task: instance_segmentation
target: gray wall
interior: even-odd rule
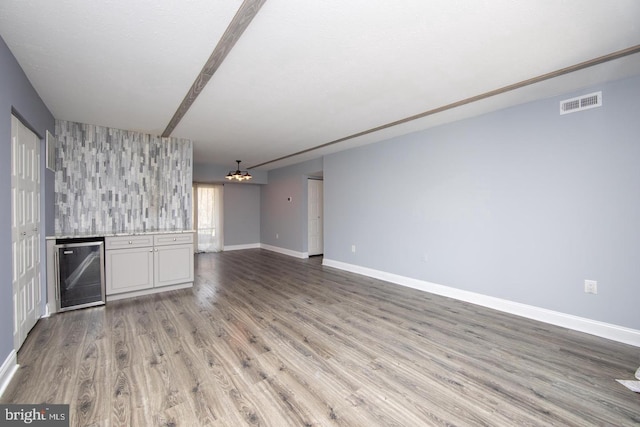
[[[268,178],[268,185],[262,187],[261,202],[261,243],[298,252],[307,252],[307,178],[323,171],[323,158],[313,160],[269,171]],[[286,200],[291,196],[291,201]]]
[[[262,184],[267,183],[267,172],[251,171],[253,178],[251,182],[233,183],[228,182],[223,178],[230,170],[229,166],[213,165],[195,163],[193,171],[193,181],[203,183],[224,183],[223,199],[224,245],[228,246],[253,244],[260,243],[260,195]]]
[[[640,272],[640,128],[640,76],[532,103],[324,157],[325,225],[325,258],[344,262],[640,330],[638,310]],[[559,117],[558,100],[602,89],[603,107]],[[587,295],[583,290],[585,279],[598,280],[598,295]]]
[[[12,332],[13,318],[12,295],[11,202],[11,113],[13,109],[25,123],[43,139],[47,130],[54,133],[54,118],[30,83],[1,37],[0,40],[0,365],[13,350],[13,337]],[[48,205],[52,196],[52,173],[43,173],[44,178],[41,189],[43,204],[41,212],[46,229],[41,240],[41,253],[43,277],[45,277],[44,234],[52,231],[53,225],[52,205]],[[41,170],[44,170],[44,142],[41,146]]]
[[[233,184],[225,184],[223,193],[224,225],[224,246],[255,244],[260,244],[260,190],[261,186],[255,185]]]

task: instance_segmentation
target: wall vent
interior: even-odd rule
[[[602,106],[602,91],[593,93],[561,101],[560,104],[560,113],[561,115],[585,110]]]

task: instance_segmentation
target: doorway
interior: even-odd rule
[[[324,247],[323,246],[323,181],[316,179],[308,179],[308,255],[311,256],[323,254]]]
[[[41,222],[40,213],[40,139],[16,117],[12,114],[11,123],[11,177],[12,211],[12,282],[14,322],[14,347],[16,351],[20,348],[29,332],[35,324],[40,315],[39,311],[41,302],[40,239]]]

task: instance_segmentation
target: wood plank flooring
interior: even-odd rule
[[[537,426],[640,425],[640,396],[615,383],[614,378],[631,378],[640,364],[640,349],[322,266],[319,259],[300,260],[261,249],[197,255],[195,288],[107,303],[105,307],[66,312],[39,321],[17,356],[20,368],[0,401],[4,403],[69,403],[71,411],[71,425],[78,426],[479,426]]]

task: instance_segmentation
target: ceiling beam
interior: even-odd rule
[[[633,54],[640,53],[640,45],[636,45],[631,47],[611,53],[576,64],[544,74],[490,91],[458,101],[436,108],[411,116],[350,135],[303,150],[268,161],[248,167],[248,169],[252,169],[304,154],[349,140],[422,118],[501,94],[551,79],[610,61],[622,58]]]
[[[200,72],[180,105],[162,134],[162,137],[169,137],[206,85],[225,59],[228,54],[244,32],[258,12],[266,0],[244,0],[216,46]]]

